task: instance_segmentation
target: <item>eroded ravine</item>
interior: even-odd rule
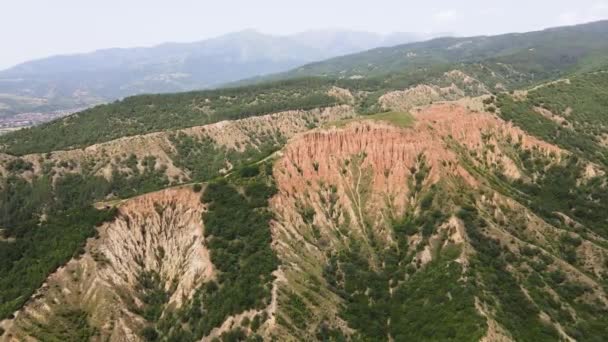
[[[526,151],[558,165],[569,153],[527,134],[517,127],[488,113],[474,112],[460,105],[447,103],[414,110],[415,123],[410,128],[399,128],[389,124],[367,121],[352,123],[343,128],[332,128],[306,133],[294,139],[283,149],[281,158],[275,163],[274,174],[279,191],[270,204],[277,215],[272,227],[275,249],[283,262],[281,269],[288,281],[280,285],[278,315],[283,323],[276,327],[275,335],[316,339],[322,331],[337,331],[346,336],[366,327],[345,320],[343,309],[360,299],[345,299],[344,288],[338,290],[326,275],[333,259],[355,249],[380,274],[386,261],[384,251],[398,248],[408,255],[399,265],[415,274],[441,262],[442,255],[456,249],[461,251],[454,260],[464,270],[460,278],[476,282],[478,287],[490,286],[483,271],[473,279],[465,275],[472,260],[485,257],[486,249],[499,244],[516,260],[528,258],[529,250],[540,250],[553,265],[548,270],[563,272],[568,282],[582,284],[590,290],[585,300],[606,308],[605,293],[600,289],[602,276],[592,279],[586,275],[596,267],[577,269],[561,259],[560,244],[566,233],[563,229],[549,224],[520,203],[507,196],[508,192],[497,186],[494,175],[503,174],[505,184],[528,179],[517,152]],[[505,340],[518,339],[512,323],[504,319],[496,308],[480,301],[481,292],[466,304],[487,326],[474,336],[487,340],[500,337]],[[594,242],[595,238],[583,241],[576,253],[581,264],[596,264],[593,260],[608,258],[607,250]],[[407,248],[401,243],[403,233],[395,229],[403,219],[420,217],[432,222],[435,211],[443,214],[431,227],[406,233]],[[540,309],[533,324],[554,326],[556,336],[572,339],[559,322]],[[464,204],[479,214],[475,224],[487,225],[480,235],[473,235],[471,222],[461,220],[461,208]],[[516,281],[523,282],[530,267],[525,261],[519,261],[513,265],[504,266]],[[525,288],[518,298],[526,298],[542,309],[538,298],[533,299]],[[295,297],[303,308],[297,313],[290,309]],[[303,314],[309,319],[305,326],[298,323]],[[455,282],[443,291],[458,291]],[[399,287],[386,289],[391,296]],[[381,338],[394,338],[390,332]],[[411,275],[399,281],[409,282]],[[398,331],[399,327],[391,327],[390,331]],[[593,252],[584,251],[593,245]],[[369,298],[370,306],[377,299]]]
[[[62,322],[62,317],[70,313],[85,312],[88,324],[97,332],[96,338],[100,340],[121,341],[140,341],[139,333],[148,322],[140,315],[145,306],[138,294],[142,291],[141,277],[146,271],[159,276],[159,286],[170,295],[163,306],[177,308],[195,292],[203,283],[214,278],[214,270],[204,239],[201,215],[205,207],[200,201],[200,194],[193,192],[190,187],[166,190],[133,198],[120,205],[116,219],[98,228],[99,235],[87,243],[85,254],[72,260],[49,277],[44,285],[27,305],[17,313],[16,317],[3,337],[6,341],[20,341],[31,338],[43,340],[54,332],[57,326],[63,325],[66,329],[77,329],[67,317]]]

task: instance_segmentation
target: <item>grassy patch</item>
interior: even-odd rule
[[[383,113],[379,113],[370,115],[363,115],[359,116],[349,119],[345,119],[337,121],[332,122],[325,125],[325,127],[334,127],[341,128],[346,126],[354,122],[370,121],[374,121],[383,122],[402,128],[409,127],[413,123],[415,119],[411,114],[404,112],[387,112]]]

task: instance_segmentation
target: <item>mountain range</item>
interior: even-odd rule
[[[371,50],[307,64],[284,73],[259,78],[252,81],[284,79],[299,77],[319,76],[333,78],[372,78],[378,76],[382,78],[390,77],[390,74],[419,71],[427,72],[442,66],[460,63],[470,65],[480,63],[498,73],[505,73],[509,67],[525,76],[541,80],[577,71],[585,71],[604,64],[607,59],[608,44],[605,37],[608,31],[608,21],[598,21],[590,24],[552,28],[534,32],[505,34],[496,36],[484,36],[453,38],[447,37],[396,46],[375,48]]]
[[[397,33],[384,35],[364,32],[337,30],[319,30],[284,36],[267,35],[251,30],[247,30],[193,43],[169,43],[147,48],[106,49],[84,54],[57,56],[26,62],[0,72],[0,117],[29,112],[45,112],[59,110],[71,110],[143,93],[165,93],[209,88],[246,78],[284,71],[311,62],[383,46],[388,46],[431,38],[430,34]]]

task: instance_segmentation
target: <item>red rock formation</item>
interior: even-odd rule
[[[537,147],[543,151],[561,153],[558,148],[527,135],[518,128],[487,113],[474,113],[461,106],[450,104],[439,104],[413,113],[416,121],[412,127],[403,129],[386,124],[368,121],[354,123],[343,129],[317,130],[303,135],[285,148],[283,156],[276,165],[275,175],[282,195],[288,197],[301,196],[303,189],[318,190],[318,183],[337,185],[339,190],[345,194],[347,183],[357,183],[358,175],[350,173],[351,161],[356,162],[361,170],[371,170],[371,178],[372,202],[384,207],[383,200],[387,195],[395,200],[396,209],[403,209],[407,201],[408,182],[420,156],[424,156],[427,165],[431,167],[429,181],[433,183],[445,177],[461,177],[471,186],[475,186],[477,182],[460,163],[456,150],[450,145],[452,141],[472,150],[479,150],[489,143],[494,143],[498,140],[504,141],[508,136],[513,141],[521,140],[523,149]],[[484,136],[490,136],[489,140],[485,140]],[[277,202],[287,200],[279,198]],[[349,196],[338,196],[345,199]]]

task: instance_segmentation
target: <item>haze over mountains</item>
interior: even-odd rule
[[[388,46],[431,38],[432,34],[398,33],[384,35],[371,33],[341,30],[317,30],[286,36],[267,35],[250,29],[195,43],[167,43],[152,47],[98,50],[92,53],[51,57],[27,62],[0,72],[0,117],[26,112],[62,110],[80,108],[136,94],[174,92],[208,88],[250,77],[284,71],[311,62],[370,49],[381,46]]]

